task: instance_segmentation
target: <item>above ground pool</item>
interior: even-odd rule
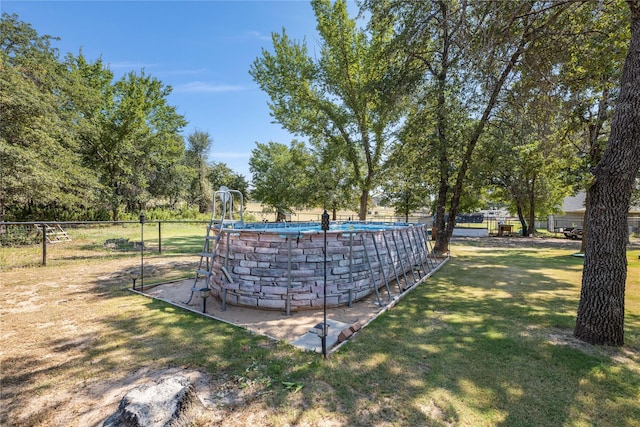
[[[205,279],[212,295],[227,304],[265,309],[292,311],[321,308],[324,303],[325,257],[324,253],[325,235],[319,223],[222,223],[213,224],[206,238],[216,240],[210,255],[213,261],[206,269],[211,277],[198,279],[196,283]],[[429,234],[426,226],[421,224],[361,222],[335,222],[326,233],[326,302],[328,307],[347,305],[375,293],[380,305],[419,281],[441,262],[432,254]]]

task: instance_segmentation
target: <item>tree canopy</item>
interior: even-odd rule
[[[272,33],[273,51],[263,49],[262,56],[256,59],[251,67],[250,73],[261,89],[269,95],[271,114],[278,123],[294,134],[322,140],[342,152],[350,165],[352,178],[360,193],[359,218],[365,220],[370,191],[379,184],[379,174],[382,162],[384,148],[388,145],[390,133],[399,122],[401,115],[400,103],[393,88],[386,80],[393,63],[382,57],[389,32],[384,29],[378,29],[368,34],[363,30],[357,28],[355,20],[348,17],[346,1],[314,0],[311,3],[315,13],[321,42],[318,57],[310,55],[305,41],[291,40],[284,29],[281,33]]]
[[[211,178],[213,171],[224,172],[223,182],[232,181],[247,191],[248,185],[243,177],[225,169],[225,164],[208,164],[206,155],[212,143],[207,132],[197,131],[190,135],[188,150],[181,133],[188,121],[167,101],[172,89],[144,71],[127,73],[117,80],[101,59],[89,63],[80,50],[79,55],[67,54],[62,60],[52,44],[56,39],[50,36],[41,36],[28,24],[20,21],[16,15],[3,14],[1,22],[2,38],[0,46],[0,101],[2,108],[0,119],[0,220],[53,219],[119,219],[122,213],[133,214],[150,205],[165,205],[174,210],[180,203],[197,206],[202,213],[210,207],[212,199]]]
[[[81,90],[80,84],[68,74],[65,65],[59,61],[57,52],[50,44],[52,38],[47,36],[40,37],[29,25],[19,21],[17,16],[4,14],[0,26],[2,37],[0,48],[0,103],[2,107],[0,118],[0,220],[4,219],[8,212],[31,218],[41,209],[58,212],[71,212],[87,208],[96,200],[100,186],[97,178],[83,161],[81,134],[84,122],[81,112],[69,107],[78,99],[76,93]]]
[[[276,213],[275,221],[281,220],[288,213],[293,212],[295,208],[309,205],[308,195],[311,181],[313,181],[312,168],[312,155],[302,142],[292,141],[290,146],[275,142],[263,143],[257,143],[255,148],[252,152],[250,160],[250,169],[253,175],[253,183],[255,187],[251,196],[260,201]]]

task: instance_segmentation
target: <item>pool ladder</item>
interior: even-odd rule
[[[214,192],[212,213],[210,221],[207,227],[207,232],[204,241],[202,250],[200,254],[200,259],[189,299],[184,304],[189,304],[193,298],[194,294],[198,294],[202,291],[206,291],[211,289],[211,279],[214,275],[214,262],[217,255],[219,243],[225,225],[229,225],[237,223],[233,218],[233,193],[238,194],[240,199],[240,223],[243,223],[243,202],[242,193],[236,190],[231,190],[226,187],[222,186],[218,191]],[[220,199],[221,216],[219,221],[215,217],[217,211],[216,200]],[[204,277],[205,281],[203,285],[199,285],[198,281]]]

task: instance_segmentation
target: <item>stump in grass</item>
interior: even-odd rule
[[[185,426],[190,425],[192,420],[204,411],[204,407],[197,396],[194,385],[187,378],[180,376],[169,376],[161,379],[154,383],[143,384],[131,390],[122,398],[117,411],[104,422],[103,427],[116,427]]]

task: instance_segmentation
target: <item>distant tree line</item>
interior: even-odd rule
[[[248,181],[222,163],[209,163],[206,157],[213,141],[205,131],[194,131],[185,141],[180,133],[188,122],[166,100],[172,89],[143,71],[129,73],[117,80],[101,59],[91,63],[81,54],[68,54],[62,58],[51,44],[55,37],[39,35],[29,24],[20,21],[16,15],[3,14],[1,22],[0,59],[0,220],[117,220],[154,207],[164,208],[184,217],[205,211],[211,203],[212,189],[224,185],[247,192]]]

